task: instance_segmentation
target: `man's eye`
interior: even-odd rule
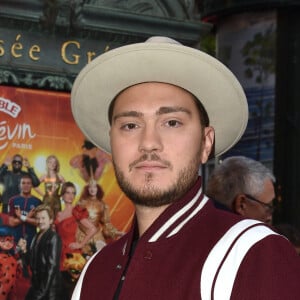
[[[179,121],[175,120],[170,120],[167,122],[167,126],[172,127],[177,127],[181,125],[181,123]]]
[[[137,125],[133,123],[130,123],[126,124],[121,127],[122,129],[129,130],[137,128]]]

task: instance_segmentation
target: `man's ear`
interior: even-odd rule
[[[242,194],[240,194],[236,196],[233,203],[233,208],[234,212],[235,212],[240,215],[245,215],[245,211],[247,206],[246,197]]]
[[[213,150],[214,139],[215,133],[213,127],[208,126],[210,127],[204,127],[204,132],[202,149],[201,158],[201,163],[204,164],[208,159],[212,150]]]

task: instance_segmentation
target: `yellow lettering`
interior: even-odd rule
[[[35,53],[40,53],[41,51],[40,47],[37,45],[33,45],[29,50],[29,56],[32,60],[37,61],[41,58],[39,56],[35,56]]]
[[[67,51],[69,48],[69,46],[75,45],[77,49],[80,49],[80,44],[78,42],[74,41],[69,41],[64,43],[63,43],[61,51],[61,56],[64,62],[68,64],[74,65],[79,63],[79,61],[80,55],[78,55],[72,54],[71,57],[73,58],[72,60],[68,59],[67,54],[66,56]]]
[[[96,53],[94,52],[88,51],[87,54],[87,61],[88,63],[92,61],[92,60],[96,55]]]
[[[23,49],[23,45],[19,42],[17,41],[20,39],[21,35],[19,33],[16,38],[16,42],[12,45],[11,50],[11,52],[12,56],[17,58],[22,57],[22,54],[17,53],[18,50],[22,50]]]

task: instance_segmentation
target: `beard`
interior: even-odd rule
[[[136,187],[130,182],[126,179],[124,174],[117,165],[113,161],[115,172],[116,178],[120,187],[125,194],[134,204],[143,206],[152,207],[158,207],[170,204],[175,202],[190,190],[195,183],[198,177],[199,165],[199,159],[201,151],[199,151],[186,167],[180,170],[176,179],[169,187],[164,188],[160,188],[154,185],[152,180],[155,175],[150,172],[145,172],[145,182],[143,186],[139,188]],[[156,154],[152,155],[145,155],[142,157],[149,157],[148,161],[154,160],[156,161],[160,160]],[[141,158],[137,162],[148,160],[145,158]],[[172,168],[171,163],[168,163],[171,170]]]

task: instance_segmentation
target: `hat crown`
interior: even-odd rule
[[[171,44],[182,45],[181,43],[171,38],[162,36],[154,36],[149,38],[144,42],[147,43],[166,43]]]

